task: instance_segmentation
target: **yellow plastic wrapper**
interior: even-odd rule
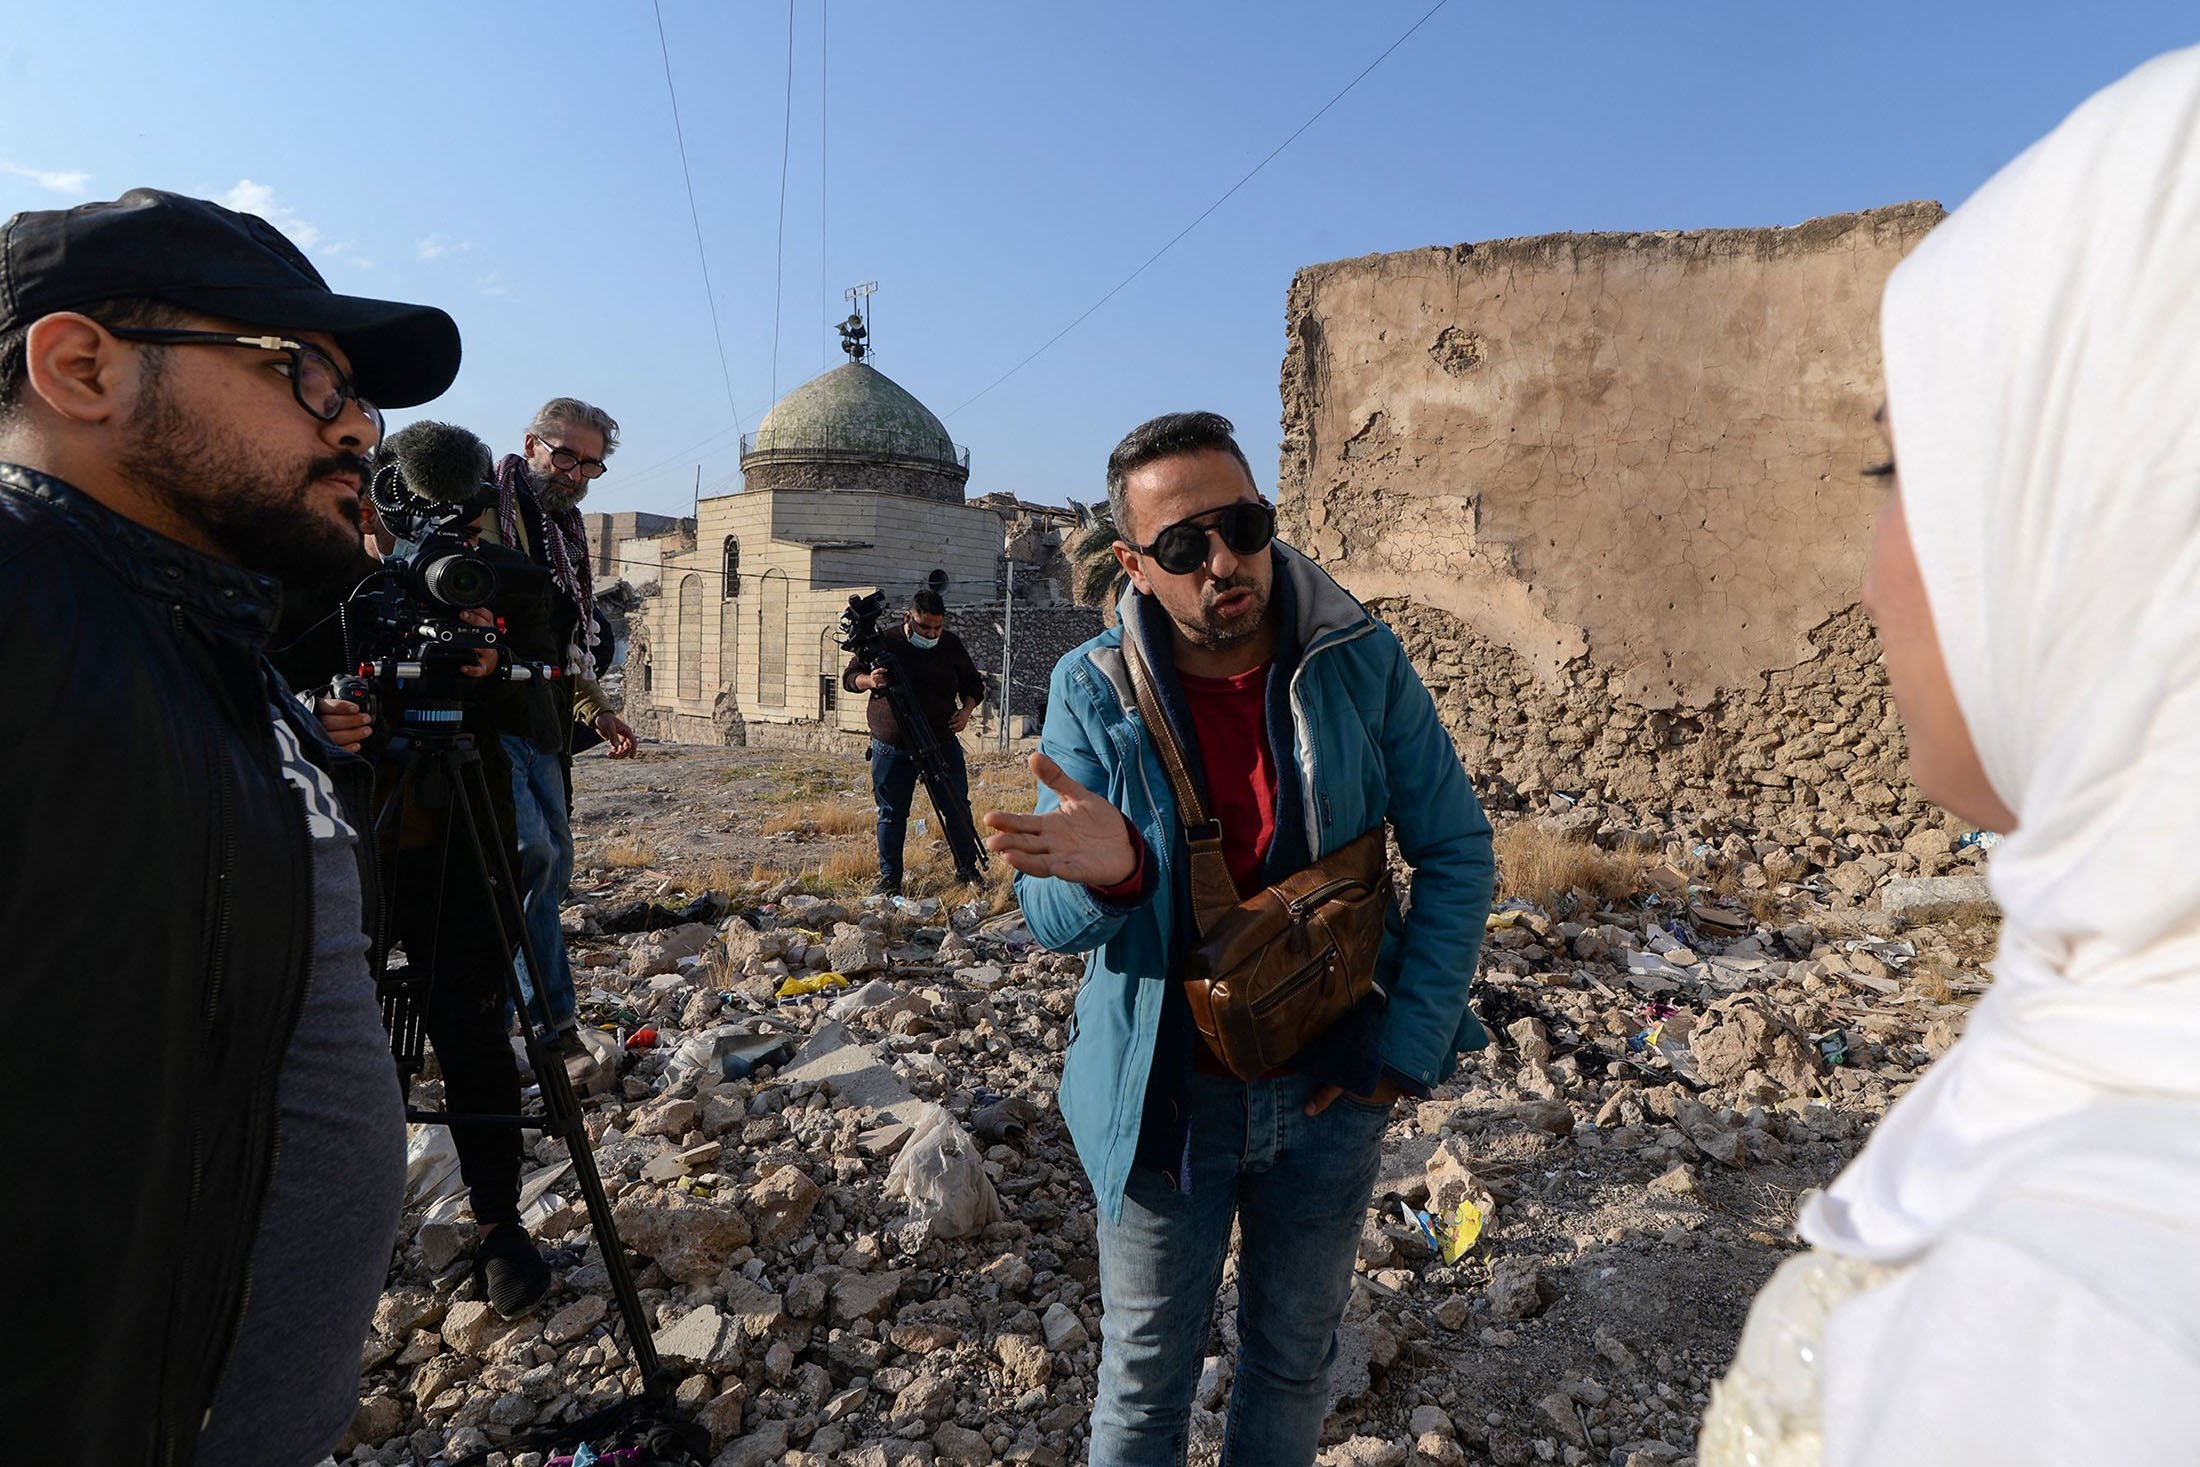
[[[1447,1265],[1455,1263],[1479,1240],[1484,1221],[1482,1212],[1472,1201],[1462,1200],[1450,1218],[1440,1229],[1442,1239],[1441,1256]]]
[[[775,998],[799,997],[847,987],[847,979],[839,972],[827,971],[818,973],[790,976],[775,990]]]

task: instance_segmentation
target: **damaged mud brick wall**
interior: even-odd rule
[[[1483,795],[1497,809],[1545,808],[1553,794],[1608,807],[1614,822],[1641,811],[1756,827],[1904,835],[1925,811],[1903,778],[1901,737],[1857,595],[1883,487],[1858,471],[1885,456],[1870,419],[1882,395],[1876,317],[1885,276],[1942,216],[1922,202],[1816,220],[1794,228],[1540,237],[1367,257],[1304,269],[1289,292],[1280,493],[1283,533],[1389,620],[1422,671]]]

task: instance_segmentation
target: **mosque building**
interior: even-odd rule
[[[1054,659],[1101,627],[1098,612],[1072,606],[1062,544],[1072,512],[997,494],[966,500],[971,457],[924,404],[869,362],[868,327],[854,314],[840,328],[849,361],[789,391],[741,443],[741,491],[699,501],[692,538],[622,544],[618,559],[653,562],[632,579],[658,581],[638,616],[625,679],[626,716],[640,734],[679,742],[830,745],[863,737],[865,696],[842,691],[838,621],[851,596],[882,589],[895,616],[920,586],[938,590],[949,606],[950,624],[988,678],[991,700],[972,732],[996,734],[1003,620],[1012,627],[1012,720],[1036,718]],[[1014,606],[1003,618],[1013,556]]]

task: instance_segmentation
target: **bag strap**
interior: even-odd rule
[[[1191,775],[1185,753],[1160,703],[1148,668],[1130,628],[1126,627],[1122,645],[1138,709],[1173,789],[1190,856],[1191,903],[1196,930],[1203,935],[1241,902],[1222,847],[1220,822],[1209,815]]]

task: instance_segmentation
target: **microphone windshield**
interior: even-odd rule
[[[483,492],[492,475],[492,455],[487,445],[472,432],[451,424],[426,420],[413,423],[384,439],[375,476],[379,490],[385,472],[392,473],[412,495],[428,500],[456,504],[481,503]]]

